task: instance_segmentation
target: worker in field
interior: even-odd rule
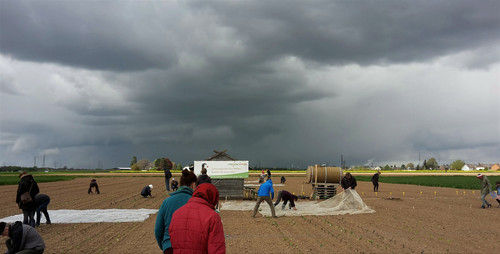
[[[202,167],[201,174],[202,175],[199,175],[197,179],[198,179],[197,182],[196,186],[197,186],[203,183],[211,183],[211,179],[207,174],[206,164],[204,163]]]
[[[379,184],[379,179],[380,171],[379,171],[373,175],[371,179],[372,182],[374,187],[374,192],[378,192]]]
[[[271,179],[269,179],[264,183],[260,185],[258,192],[258,196],[257,201],[254,207],[252,216],[254,219],[257,212],[261,202],[266,201],[270,207],[271,208],[272,218],[276,218],[274,206],[272,202],[272,199],[274,199],[274,193],[273,184]]]
[[[38,227],[40,226],[41,214],[42,213],[44,214],[46,221],[47,224],[51,224],[51,221],[48,213],[47,208],[50,202],[50,198],[48,195],[39,193],[35,196],[36,212],[36,225],[34,226]]]
[[[275,201],[274,206],[277,206],[281,201],[281,199],[283,199],[282,210],[284,210],[286,206],[287,203],[290,202],[289,205],[289,209],[297,210],[296,206],[295,208],[295,202],[293,202],[298,200],[298,197],[295,195],[285,190],[282,190],[278,192],[278,194],[276,202]]]
[[[171,185],[172,191],[174,191],[178,190],[178,186],[179,182],[174,178],[173,177],[171,181]]]
[[[147,186],[146,186],[142,189],[141,194],[144,198],[147,198],[149,195],[152,199],[153,198],[152,193],[153,185],[151,184]]]
[[[490,208],[491,206],[491,204],[485,199],[487,195],[491,192],[492,192],[491,185],[488,179],[485,175],[479,174],[478,173],[477,177],[481,182],[482,186],[481,191],[481,196],[482,204],[481,208],[483,208],[483,209],[487,207]]]
[[[88,190],[88,194],[90,194],[94,192],[94,191],[98,194],[100,194],[100,192],[96,179],[92,179],[90,183],[90,186]]]
[[[500,181],[497,181],[496,184],[496,189],[497,193],[496,196],[496,200],[499,204],[499,209],[500,207]]]
[[[341,181],[341,183],[343,190],[350,189],[355,189],[356,185],[357,187],[357,182],[355,178],[349,172],[345,174],[345,175]]]
[[[226,253],[225,242],[225,238],[222,221],[220,216],[215,209],[219,201],[219,192],[213,183],[204,183],[197,186],[192,196],[188,202],[173,213],[169,229],[171,245],[175,253],[208,253],[219,254]]]
[[[182,175],[180,179],[180,186],[179,190],[169,194],[170,196],[163,201],[157,215],[154,232],[155,234],[156,241],[160,249],[166,254],[173,253],[170,234],[169,233],[169,229],[174,212],[181,207],[185,205],[192,196],[195,188],[196,188],[197,177],[194,172],[189,169],[182,169]]]
[[[1,235],[9,237],[5,243],[8,250],[4,253],[21,253],[38,254],[42,254],[45,248],[45,244],[42,238],[38,232],[32,227],[28,225],[24,225],[21,221],[16,221],[15,223],[11,224],[4,222],[0,222],[0,231]]]
[[[281,181],[280,179],[281,184],[285,184],[286,180],[287,179],[283,176],[281,176]]]

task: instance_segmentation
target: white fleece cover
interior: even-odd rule
[[[324,201],[303,201],[299,199],[295,204],[297,209],[296,211],[288,208],[288,203],[284,211],[281,208],[283,201],[275,207],[276,216],[291,216],[314,215],[333,215],[354,214],[375,213],[375,211],[366,205],[356,191],[348,189],[343,192],[342,193]],[[226,201],[221,205],[220,210],[229,210],[252,211],[257,201]],[[266,202],[262,202],[259,208],[259,212],[264,216],[271,216],[271,211],[269,206]]]
[[[68,210],[63,209],[59,210],[47,210],[51,219],[51,223],[87,223],[110,222],[141,222],[147,219],[150,215],[158,212],[158,209],[102,209],[80,210]],[[11,223],[18,221],[23,221],[23,214],[19,214],[0,219],[0,221]],[[46,219],[42,212],[42,215],[41,223],[45,223]]]

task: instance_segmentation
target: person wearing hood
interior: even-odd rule
[[[214,210],[219,201],[219,192],[213,183],[203,183],[197,187],[193,195],[185,205],[180,208],[173,214],[169,231],[171,238],[172,247],[175,253],[226,253],[225,242],[225,238],[222,221],[220,215]]]
[[[185,205],[192,196],[194,188],[196,187],[197,178],[193,171],[187,169],[182,170],[182,175],[180,179],[180,187],[176,192],[170,193],[170,197],[167,198],[163,201],[161,206],[157,215],[155,226],[155,237],[159,247],[164,253],[173,253],[170,234],[169,233],[169,229],[171,222],[172,216],[176,210]]]
[[[490,208],[491,206],[491,204],[486,200],[486,196],[491,192],[492,192],[491,185],[488,178],[484,175],[478,174],[477,177],[481,182],[482,186],[481,191],[481,196],[482,204],[481,208],[483,208],[483,209],[487,207]]]
[[[141,194],[144,198],[147,198],[147,196],[151,196],[149,197],[153,198],[152,194],[150,193],[152,193],[153,185],[151,184],[147,186],[146,186],[142,189]]]
[[[6,254],[22,253],[31,254],[42,254],[46,246],[42,238],[38,232],[32,227],[28,225],[25,225],[19,221],[14,222],[16,223],[11,224],[4,222],[0,222],[0,235],[9,237],[5,243],[7,248]]]
[[[36,222],[34,216],[36,210],[35,197],[40,191],[38,186],[32,175],[22,171],[19,175],[20,180],[17,191],[16,202],[18,206],[23,212],[23,224],[26,224],[35,227]],[[21,197],[25,192],[29,192],[29,196],[31,197],[31,201],[27,202],[23,201]]]

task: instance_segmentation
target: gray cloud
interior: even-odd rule
[[[101,160],[106,167],[126,166],[132,156],[153,159],[167,156],[183,164],[209,157],[213,149],[226,150],[236,158],[251,160],[251,165],[306,167],[314,163],[339,164],[341,154],[353,165],[417,162],[419,152],[447,163],[459,158],[468,161],[496,162],[500,158],[499,51],[497,46],[500,40],[498,1],[469,2],[399,1],[360,2],[356,1],[248,1],[192,1],[183,3],[147,1],[1,1],[0,9],[0,163],[30,165],[34,156],[49,155],[46,163],[82,167],[95,167]]]

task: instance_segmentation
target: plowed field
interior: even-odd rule
[[[220,214],[222,218],[226,237],[227,253],[497,253],[500,233],[500,209],[492,198],[488,197],[494,208],[480,209],[481,204],[479,191],[380,183],[380,192],[375,195],[370,182],[358,182],[357,190],[367,205],[374,209],[377,213],[369,214],[330,216],[300,216],[272,218],[258,216],[255,220],[251,218],[251,211],[224,211],[223,206]],[[45,253],[162,253],[154,239],[154,227],[156,215],[152,216],[143,222],[125,223],[94,223],[41,225],[38,229],[45,241],[47,246]],[[167,197],[163,177],[101,177],[97,179],[101,190],[101,195],[88,195],[87,191],[91,176],[70,181],[49,183],[39,183],[40,191],[52,197],[48,210],[63,209],[107,209],[114,208],[131,209],[138,208],[158,209],[161,203]],[[1,218],[21,213],[15,202],[16,185],[0,186]],[[288,176],[285,187],[276,187],[275,192],[284,189],[298,194],[304,189],[305,195],[311,195],[311,185],[303,184],[305,177]],[[141,188],[149,184],[154,184],[153,194],[154,198],[143,198],[139,195]],[[3,243],[6,238],[2,237],[0,248],[2,254],[6,249]],[[309,201],[298,200],[297,208],[301,210],[300,203]],[[275,182],[279,182],[279,176],[273,178]]]

